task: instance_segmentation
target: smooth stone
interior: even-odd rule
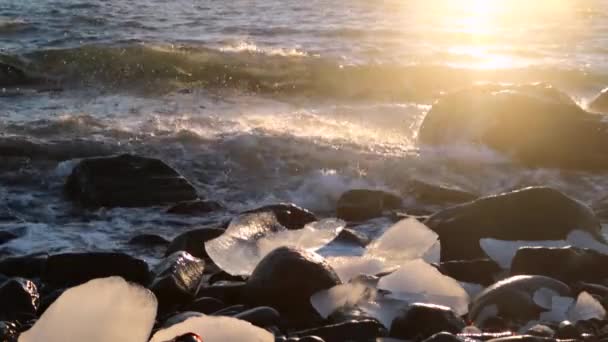
[[[287,318],[304,326],[320,319],[317,312],[310,303],[310,297],[317,292],[341,284],[339,277],[323,257],[313,252],[292,247],[280,247],[267,254],[257,265],[249,279],[245,288],[247,301],[253,305],[273,307]]]
[[[166,252],[166,256],[172,254],[178,251],[184,251],[189,253],[193,256],[199,258],[208,259],[209,257],[205,249],[204,243],[210,240],[212,240],[218,237],[224,233],[224,229],[214,228],[201,228],[188,231],[181,234],[174,238],[169,245]]]
[[[258,307],[243,311],[233,317],[252,323],[251,324],[264,328],[271,326],[281,326],[281,317],[279,312],[273,308],[269,307]]]
[[[163,237],[155,234],[141,234],[135,236],[129,240],[128,244],[131,245],[141,246],[146,247],[165,246],[169,245],[169,241]]]
[[[608,255],[603,254],[592,250],[573,247],[556,248],[542,247],[525,247],[519,248],[511,263],[511,275],[529,274],[530,275],[542,275],[560,280],[568,284],[572,284],[579,281],[588,282],[600,282],[608,278],[608,270],[606,266],[608,263]]]
[[[166,212],[170,214],[183,215],[200,215],[224,209],[224,207],[219,203],[215,201],[196,199],[198,200],[187,201],[181,202],[171,207]]]
[[[164,259],[154,270],[154,277],[149,289],[157,296],[159,307],[159,312],[167,312],[168,310],[193,300],[202,281],[205,264],[204,261],[185,252],[181,251],[173,254]]]
[[[424,342],[462,342],[463,340],[457,336],[448,332],[441,332],[433,335],[423,341]]]
[[[543,337],[528,335],[518,335],[516,336],[505,337],[488,340],[488,342],[556,342],[556,340],[552,338]]]
[[[246,310],[246,306],[242,304],[237,304],[235,305],[229,306],[218,311],[213,313],[212,315],[217,316],[233,316],[238,314]]]
[[[526,334],[529,335],[541,337],[546,337],[550,338],[554,336],[555,335],[555,331],[549,327],[545,325],[539,324],[537,324],[527,330]]]
[[[210,297],[202,297],[197,299],[183,307],[183,311],[193,311],[202,313],[208,315],[218,311],[226,307],[225,303],[218,299]]]
[[[498,264],[490,259],[477,259],[475,260],[459,260],[443,262],[439,264],[439,271],[445,275],[449,276],[459,281],[480,284],[486,286],[493,284],[496,277],[502,270]]]
[[[449,187],[445,185],[438,185],[416,180],[411,180],[406,183],[402,191],[402,193],[406,194],[414,198],[416,202],[431,205],[440,205],[461,203],[473,201],[480,196],[468,192],[456,187]]]
[[[281,225],[290,230],[299,229],[303,228],[306,224],[317,221],[317,217],[311,212],[292,203],[282,203],[278,204],[264,206],[243,212],[243,214],[253,213],[270,212],[274,214]]]
[[[130,282],[137,283],[146,286],[150,279],[150,273],[147,263],[142,260],[133,257],[126,254],[106,252],[91,252],[89,253],[68,253],[51,255],[47,258],[46,266],[42,275],[42,281],[57,288],[75,286],[86,282],[93,279],[114,276],[119,276]]]
[[[65,189],[68,197],[86,206],[123,207],[141,207],[161,205],[197,199],[197,193],[193,186],[176,171],[161,160],[133,155],[125,154],[116,156],[83,159],[73,170],[65,185]]]
[[[17,339],[19,334],[17,325],[14,322],[0,321],[0,341],[5,342],[17,342]]]
[[[37,315],[41,317],[43,313],[62,295],[65,290],[66,289],[58,289],[49,293],[42,295],[40,300],[40,304],[38,308]]]
[[[491,148],[526,166],[568,169],[601,170],[608,168],[608,155],[603,151],[608,142],[608,135],[603,116],[584,111],[567,95],[546,84],[512,85],[488,84],[474,86],[450,93],[440,98],[426,115],[418,133],[418,144],[431,147],[470,144],[483,145]]]
[[[338,200],[336,206],[336,216],[341,219],[348,221],[364,221],[382,216],[385,210],[392,210],[401,208],[402,204],[402,199],[398,195],[383,191],[378,190],[360,189],[346,191]]]
[[[326,342],[325,340],[317,336],[304,336],[299,338],[295,341],[302,342]],[[289,342],[292,339],[288,339]]]
[[[23,70],[13,65],[4,62],[0,62],[0,86],[4,87],[19,86],[31,84],[34,80]]]
[[[8,257],[0,260],[0,273],[10,277],[39,278],[40,278],[46,266],[47,258],[46,256],[25,256],[21,257]]]
[[[175,338],[173,342],[204,342],[202,338],[199,336],[193,333],[188,333]]]
[[[560,323],[558,327],[556,332],[555,337],[559,339],[576,339],[580,338],[581,333],[577,327],[576,325],[571,322],[566,320],[561,322]]]
[[[356,342],[373,340],[377,338],[387,336],[387,330],[376,320],[353,320],[351,321],[343,322],[336,324],[319,327],[292,333],[291,336],[301,338],[312,335],[317,336],[328,342],[352,341]]]
[[[392,320],[389,337],[408,339],[425,339],[437,333],[442,332],[458,333],[466,326],[465,322],[454,313],[450,308],[437,305],[422,303],[415,303],[404,309]]]
[[[246,282],[219,282],[213,284],[210,286],[206,286],[198,288],[197,297],[210,297],[215,298],[229,305],[241,303],[243,300],[244,294],[246,287]]]
[[[352,229],[344,228],[334,240],[334,242],[337,242],[363,247],[367,246],[371,241],[367,236]]]
[[[40,295],[37,286],[30,280],[15,277],[4,281],[0,286],[0,320],[24,320],[36,317],[36,315],[40,301]]]
[[[234,276],[229,274],[224,271],[219,271],[210,276],[207,282],[210,284],[213,284],[222,281],[245,281],[247,277],[241,276]]]
[[[562,296],[570,296],[571,292],[569,287],[561,281],[543,276],[534,276],[522,275],[508,278],[497,283],[487,288],[475,297],[470,306],[469,317],[479,327],[485,331],[487,323],[485,321],[487,318],[498,317],[511,321],[524,324],[532,320],[537,320],[541,312],[546,310],[540,307],[535,303],[533,298],[536,291],[543,288],[551,290]],[[494,311],[488,314],[483,311]]]
[[[570,232],[577,230],[584,230],[602,242],[600,223],[591,210],[583,204],[554,189],[546,187],[530,187],[510,192],[481,198],[475,201],[451,207],[433,215],[424,223],[438,234],[441,242],[441,261],[478,259],[487,257],[480,246],[479,240],[483,238],[492,238],[502,240],[523,240],[527,241],[548,240],[565,240]]]

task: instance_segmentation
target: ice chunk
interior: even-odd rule
[[[575,304],[568,310],[568,318],[573,322],[592,319],[597,319],[602,320],[606,317],[606,312],[601,303],[588,293],[583,291],[579,295],[577,299]]]
[[[148,339],[156,317],[157,301],[155,297],[150,291],[139,286],[130,284],[120,277],[112,277],[92,280],[82,285],[68,289],[50,306],[32,328],[22,334],[19,338],[18,342],[62,342],[71,341],[114,342],[118,341],[131,342],[144,342]]]
[[[541,288],[534,292],[533,297],[533,301],[539,306],[545,309],[552,309],[553,305],[553,298],[560,295],[557,292],[548,288]]]
[[[405,263],[395,272],[380,279],[377,288],[391,291],[391,296],[411,303],[419,301],[429,302],[450,307],[459,315],[465,315],[468,311],[468,306],[470,299],[469,295],[457,281],[440,273],[436,268],[426,263],[422,259],[417,259]]]
[[[239,342],[243,341],[258,342],[274,342],[274,336],[266,330],[257,327],[245,321],[230,317],[218,316],[204,316],[190,318],[182,322],[165,329],[159,330],[149,342],[165,342],[187,333],[194,333],[200,336],[204,342]]]
[[[345,226],[345,222],[337,219],[327,219],[307,224],[302,229],[294,230],[289,230],[280,225],[272,213],[254,213],[240,216],[233,220],[225,232],[219,237],[205,243],[205,249],[213,261],[222,269],[232,275],[250,275],[255,267],[262,258],[271,251],[282,246],[294,246],[314,251],[322,247],[333,240]]]
[[[365,301],[358,304],[359,308],[371,316],[375,318],[388,329],[390,329],[392,322],[397,315],[400,314],[401,310],[409,305],[409,303],[405,301],[393,298],[391,298],[378,294],[375,300],[365,302]]]
[[[350,306],[353,306],[363,301],[373,300],[375,294],[375,290],[370,288],[364,284],[355,282],[357,283],[351,283],[338,285],[326,290],[319,291],[312,296],[310,300],[312,305],[323,318],[326,318],[339,308]]]
[[[551,310],[541,313],[540,318],[541,321],[556,322],[560,322],[567,319],[567,313],[569,309],[574,301],[572,297],[554,296],[552,299]]]
[[[469,296],[469,298],[473,298],[475,297],[485,289],[485,287],[479,284],[467,282],[459,282],[459,283]]]
[[[573,246],[581,248],[586,248],[591,249],[603,254],[608,254],[608,245],[604,244],[605,243],[600,242],[592,236],[589,232],[580,230],[575,230],[569,234],[567,239]]]
[[[385,271],[386,269],[384,260],[376,258],[363,256],[343,256],[339,257],[330,257],[326,259],[338,275],[344,284],[353,278],[361,274],[368,275],[374,275]]]

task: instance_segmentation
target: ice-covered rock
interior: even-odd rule
[[[45,312],[32,328],[22,334],[19,338],[19,342],[54,342],[77,341],[102,342],[144,342],[148,339],[156,317],[157,303],[156,299],[150,291],[141,287],[130,284],[120,277],[112,277],[92,280],[82,285],[66,290]]]
[[[380,279],[378,284],[378,288],[390,291],[392,297],[406,301],[411,303],[416,302],[428,302],[449,307],[453,309],[457,314],[462,315],[467,313],[470,299],[468,294],[456,280],[442,274],[434,267],[420,259],[416,259],[405,263],[395,272]]]
[[[570,321],[575,322],[583,320],[595,319],[602,320],[606,317],[606,312],[601,303],[588,293],[583,291],[579,295],[577,299],[575,304],[568,309],[568,317]]]
[[[374,299],[375,295],[375,289],[372,289],[362,283],[349,283],[335,286],[329,289],[320,291],[311,296],[311,303],[317,312],[324,318],[326,318],[339,308],[350,306],[353,306],[365,300],[369,301]]]
[[[273,213],[263,212],[242,215],[233,220],[223,235],[205,243],[205,248],[209,256],[218,266],[231,275],[250,275],[259,261],[271,251],[282,246],[288,246],[297,247],[311,251],[315,251],[333,240],[345,226],[345,222],[337,219],[326,219],[307,224],[301,229],[289,230],[280,224]]]
[[[274,342],[274,336],[266,330],[256,327],[250,323],[245,321],[230,317],[216,316],[203,316],[191,318],[165,329],[158,331],[149,342],[163,342],[171,340],[186,333],[194,333],[198,335],[206,342],[239,342],[243,341],[258,342]]]

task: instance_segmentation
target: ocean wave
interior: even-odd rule
[[[204,88],[210,90],[232,89],[248,93],[356,100],[401,101],[418,101],[430,104],[441,92],[470,85],[476,82],[506,82],[521,83],[545,81],[567,90],[574,89],[598,89],[608,82],[608,74],[591,74],[584,70],[534,66],[511,69],[485,70],[434,64],[393,64],[385,63],[347,64],[342,60],[309,55],[306,51],[280,48],[268,48],[242,42],[215,49],[191,45],[174,46],[141,44],[133,43],[115,46],[103,45],[88,45],[64,49],[46,49],[19,56],[0,56],[0,62],[10,63],[41,79],[46,78],[67,87],[91,86],[122,90],[154,92],[170,92],[185,88]]]

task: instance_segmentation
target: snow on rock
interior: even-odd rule
[[[165,342],[187,333],[194,333],[200,336],[204,342],[239,342],[243,341],[256,342],[272,342],[275,340],[273,335],[269,332],[263,329],[257,327],[248,322],[231,317],[215,316],[203,316],[190,318],[182,322],[165,329],[159,330],[149,342]]]
[[[250,275],[260,260],[271,251],[282,246],[292,246],[314,251],[322,247],[333,240],[345,226],[345,222],[337,219],[327,219],[307,224],[302,229],[290,230],[280,225],[272,213],[255,213],[242,215],[234,219],[224,233],[219,237],[205,243],[205,249],[213,261],[222,269],[232,275]]]
[[[380,279],[378,285],[379,289],[387,290],[391,292],[391,297],[406,301],[410,303],[417,302],[427,302],[450,307],[459,315],[467,314],[470,297],[460,284],[454,279],[442,274],[434,267],[420,259],[416,259],[405,263],[395,272]]]
[[[583,291],[579,295],[574,305],[569,308],[568,313],[568,317],[572,322],[576,322],[584,320],[595,319],[603,320],[606,316],[606,312],[601,303],[588,293]]]
[[[111,277],[92,280],[82,285],[68,289],[50,306],[32,328],[22,334],[19,338],[18,342],[57,342],[76,341],[99,342],[144,342],[148,339],[155,320],[157,308],[157,300],[150,291],[139,286],[128,283],[120,277]]]

